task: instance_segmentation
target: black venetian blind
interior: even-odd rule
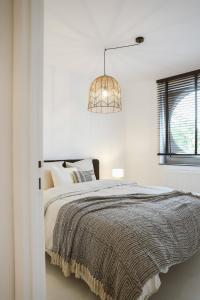
[[[191,72],[163,79],[157,81],[158,102],[159,116],[159,145],[160,143],[159,155],[162,156],[162,162],[174,164],[174,163],[187,164],[199,164],[200,144],[200,74],[200,70]]]

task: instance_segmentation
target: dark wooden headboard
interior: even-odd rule
[[[100,175],[99,168],[99,160],[97,159],[92,159],[93,164],[94,168],[94,172],[97,180],[99,180]],[[83,159],[64,159],[60,160],[44,160],[44,162],[55,162],[64,161],[73,162],[71,163],[76,162],[81,160]]]

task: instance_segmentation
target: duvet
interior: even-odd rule
[[[167,271],[171,266],[185,261],[194,255],[200,248],[200,200],[199,196],[188,193],[166,189],[147,187],[143,187],[126,181],[104,181],[100,180],[88,183],[75,184],[70,187],[64,187],[48,190],[45,195],[45,217],[46,239],[46,251],[51,257],[51,262],[60,267],[66,277],[72,274],[84,280],[89,286],[91,290],[103,300],[137,300],[148,299],[160,286],[159,273]]]

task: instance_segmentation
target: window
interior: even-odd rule
[[[192,165],[200,165],[200,70],[195,71],[163,79],[157,81],[158,91],[159,124],[159,138],[160,146],[159,155],[161,164],[169,164]]]

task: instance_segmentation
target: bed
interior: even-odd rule
[[[200,249],[200,201],[199,196],[162,187],[144,187],[132,182],[120,180],[95,180],[66,186],[61,186],[48,189],[44,192],[45,216],[45,245],[47,254],[50,255],[52,264],[59,266],[66,278],[72,274],[85,281],[93,292],[103,300],[146,300],[160,288],[159,274],[167,272],[171,266],[184,262],[194,255]],[[99,161],[94,159],[95,175],[99,179]]]

